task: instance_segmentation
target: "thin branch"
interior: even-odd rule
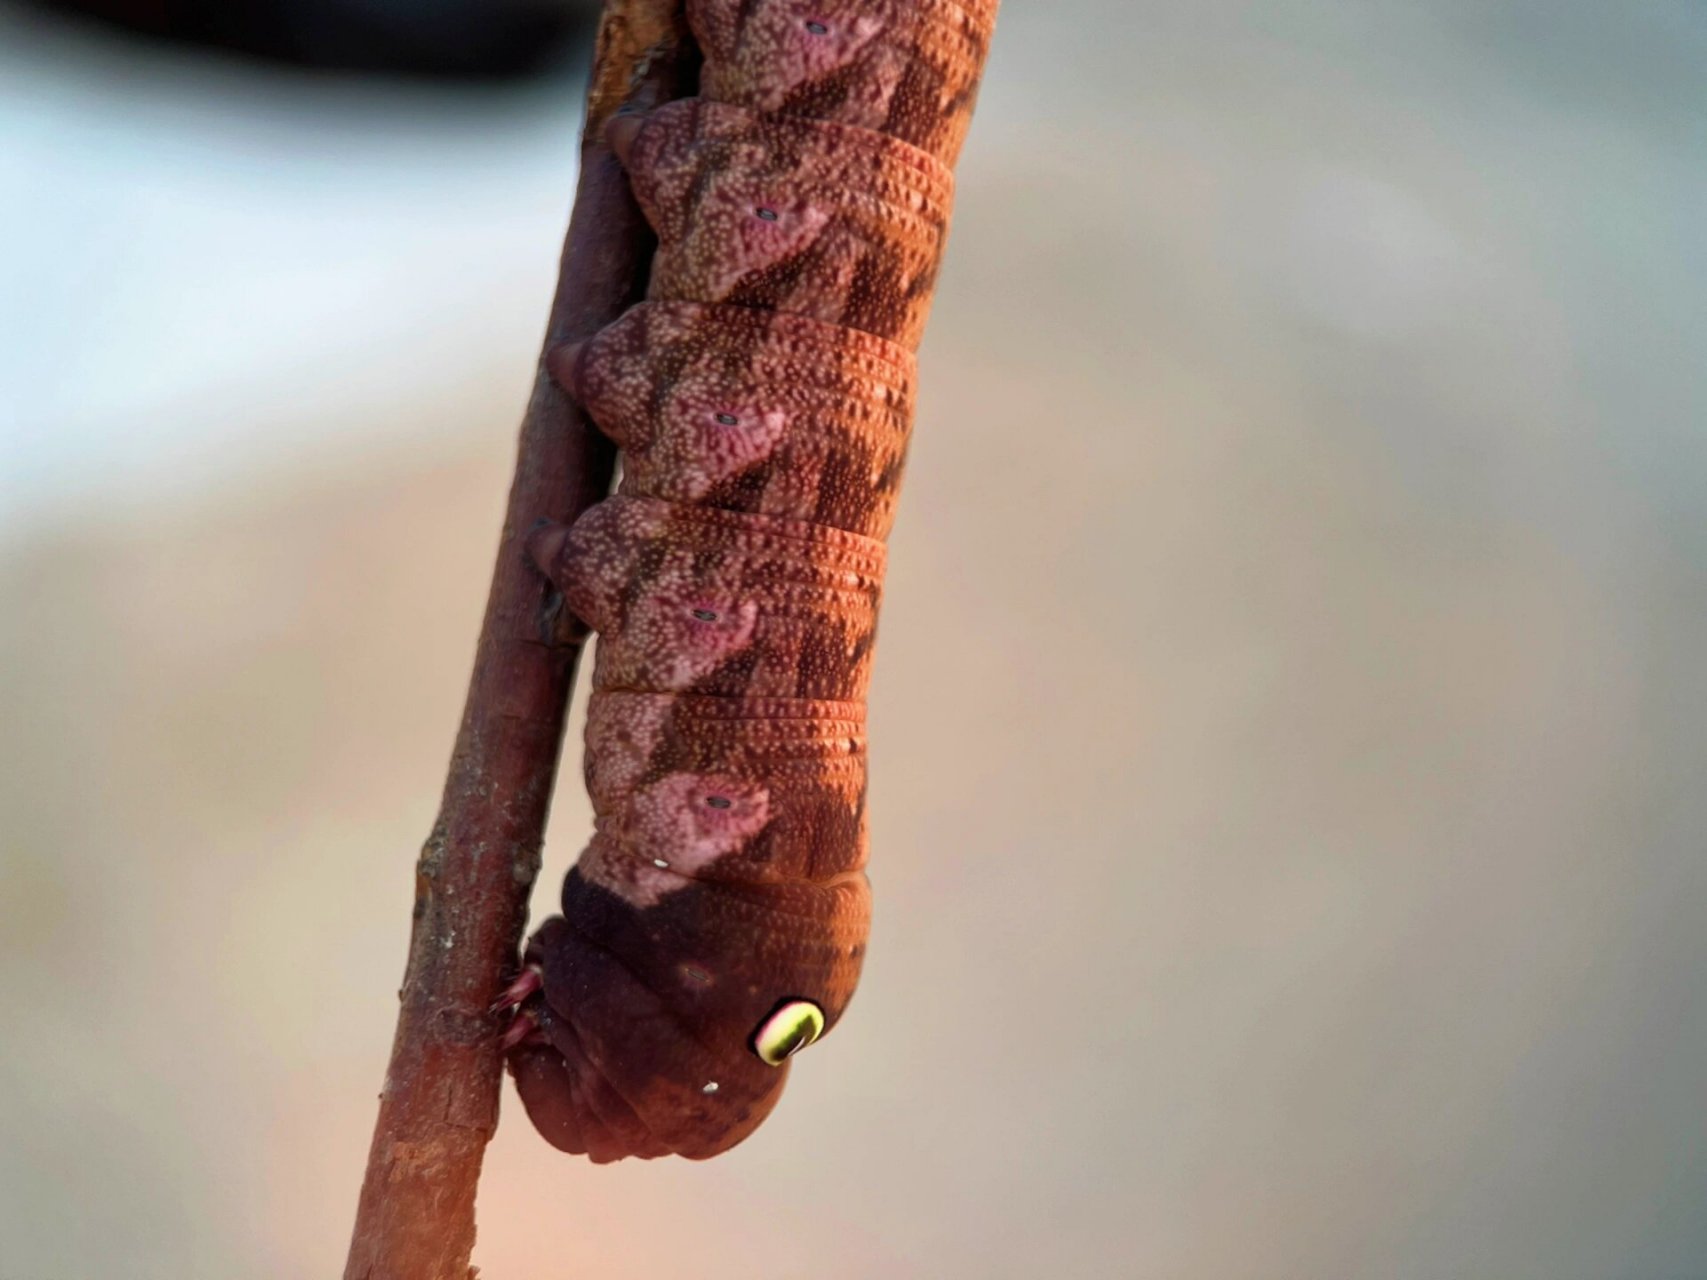
[[[608,494],[614,451],[540,369],[521,429],[518,460],[465,709],[449,768],[440,813],[418,862],[413,927],[396,1031],[345,1273],[346,1280],[467,1280],[475,1233],[474,1202],[484,1150],[496,1127],[501,1074],[497,1021],[487,1009],[514,969],[543,839],[581,636],[522,552],[524,538],[539,520],[569,521]],[[607,0],[598,35],[576,197],[547,330],[546,346],[590,335],[616,318],[640,294],[652,241],[603,138],[606,120],[625,103],[646,107],[680,93],[693,56],[681,18],[681,0]]]

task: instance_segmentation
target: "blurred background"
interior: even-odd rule
[[[876,932],[854,1012],[755,1138],[718,1162],[593,1167],[550,1151],[507,1098],[483,1182],[476,1263],[496,1277],[1154,1277],[1160,1280],[1683,1280],[1707,1276],[1707,786],[1707,132],[1707,10],[1691,1],[1008,0],[960,179],[959,214],[923,363],[923,401],[892,565],[872,708]],[[571,192],[588,27],[574,5],[345,4],[124,6],[96,19],[37,5],[0,10],[0,1280],[324,1277],[340,1272],[395,1014],[416,852],[436,810]],[[577,717],[535,909],[545,913],[588,830]]]

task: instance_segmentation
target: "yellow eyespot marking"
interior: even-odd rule
[[[825,1017],[820,1007],[811,1001],[802,999],[791,999],[785,1001],[763,1020],[752,1036],[751,1046],[756,1055],[768,1065],[777,1066],[821,1036],[825,1027]]]

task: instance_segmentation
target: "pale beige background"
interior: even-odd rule
[[[720,1161],[595,1168],[549,1151],[507,1103],[482,1190],[478,1260],[486,1277],[1138,1277],[1159,1280],[1683,1280],[1706,1276],[1707,602],[1703,18],[1693,2],[1009,1],[961,180],[960,211],[934,322],[872,702],[877,922],[865,984],[843,1029],[802,1061],[782,1109],[752,1142]],[[69,38],[0,24],[0,752],[0,1280],[327,1277],[339,1270],[392,1023],[415,852],[436,808],[572,175],[574,76],[503,94],[328,86]],[[570,756],[536,905],[545,910],[589,823]]]

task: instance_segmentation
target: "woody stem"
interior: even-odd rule
[[[517,462],[463,717],[452,753],[439,814],[417,863],[412,930],[399,1014],[345,1272],[345,1280],[467,1280],[475,1232],[474,1203],[483,1154],[497,1123],[503,1020],[489,1008],[515,972],[529,895],[536,876],[581,636],[523,552],[525,538],[538,521],[571,522],[610,490],[614,449],[545,374],[541,364],[521,428]],[[545,348],[592,335],[638,299],[653,241],[603,136],[607,119],[626,103],[647,107],[682,93],[694,59],[677,0],[605,0],[590,83],[579,182],[546,331]]]

